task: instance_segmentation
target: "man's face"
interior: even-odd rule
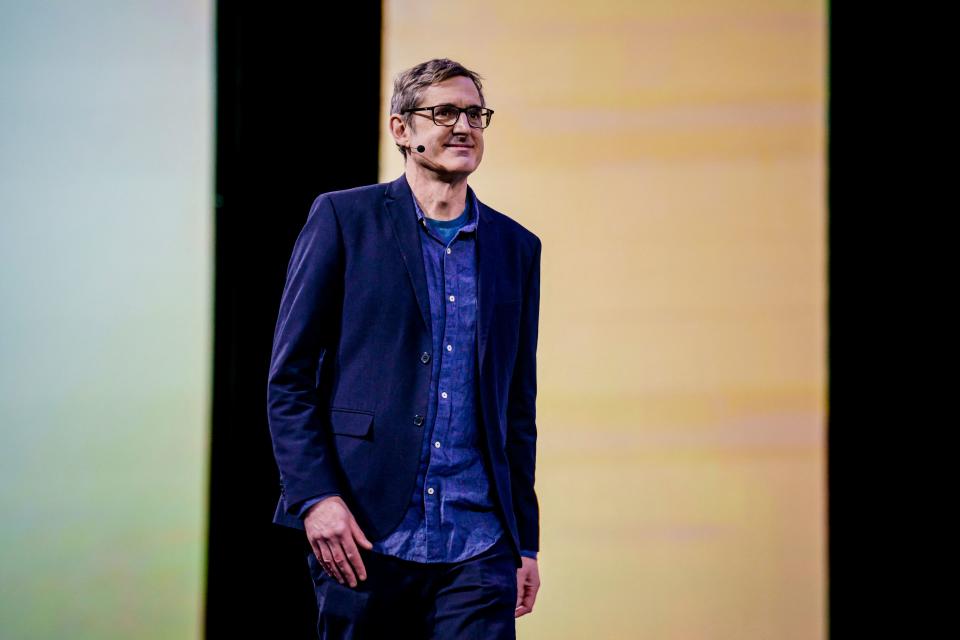
[[[438,126],[433,123],[429,111],[419,111],[412,114],[411,126],[408,130],[410,147],[414,148],[422,144],[425,148],[423,154],[408,150],[408,159],[434,171],[441,167],[448,174],[468,175],[477,169],[482,158],[484,149],[483,129],[469,127],[465,113],[461,113],[454,126]],[[429,86],[424,92],[417,107],[449,104],[462,108],[481,105],[479,93],[471,78],[457,76]]]

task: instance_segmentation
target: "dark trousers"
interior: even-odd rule
[[[517,599],[516,567],[510,547],[505,534],[491,548],[472,558],[456,563],[415,563],[360,548],[360,552],[368,577],[353,588],[346,584],[342,585],[326,574],[312,553],[307,556],[319,608],[318,635],[323,640],[343,639],[370,640],[397,638],[448,640],[512,640],[516,638],[514,613]]]

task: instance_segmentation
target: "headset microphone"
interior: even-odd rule
[[[422,155],[422,162],[430,169],[444,174],[445,171],[441,165],[438,165],[432,161],[426,156]],[[410,146],[404,147],[411,152],[415,151],[421,154],[427,149],[422,144],[415,147]]]

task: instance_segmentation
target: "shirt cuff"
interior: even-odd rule
[[[335,492],[328,492],[306,500],[301,503],[297,513],[297,516],[302,519],[310,507],[328,497],[340,495]]]
[[[533,559],[537,559],[537,551],[533,551],[521,550],[520,552],[522,557],[523,556],[528,557]]]

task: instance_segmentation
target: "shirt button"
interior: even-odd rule
[[[446,249],[446,253],[449,254],[451,254],[452,251],[450,247],[447,247]]]
[[[450,302],[454,302],[455,301],[455,297],[454,295],[450,295],[448,299],[449,299]]]
[[[452,351],[452,345],[448,344],[446,347],[446,349],[448,352]]]
[[[447,398],[448,396],[447,392],[441,392],[441,397],[443,398]]]
[[[431,355],[427,352],[423,352],[420,357],[420,361],[425,364],[429,362]]]
[[[427,493],[430,495],[433,495],[434,493],[434,488],[431,487],[427,489]]]
[[[441,447],[441,443],[439,441],[435,441],[434,446],[439,449]]]
[[[416,426],[420,426],[423,424],[424,418],[421,414],[416,414],[413,419],[413,421]]]

